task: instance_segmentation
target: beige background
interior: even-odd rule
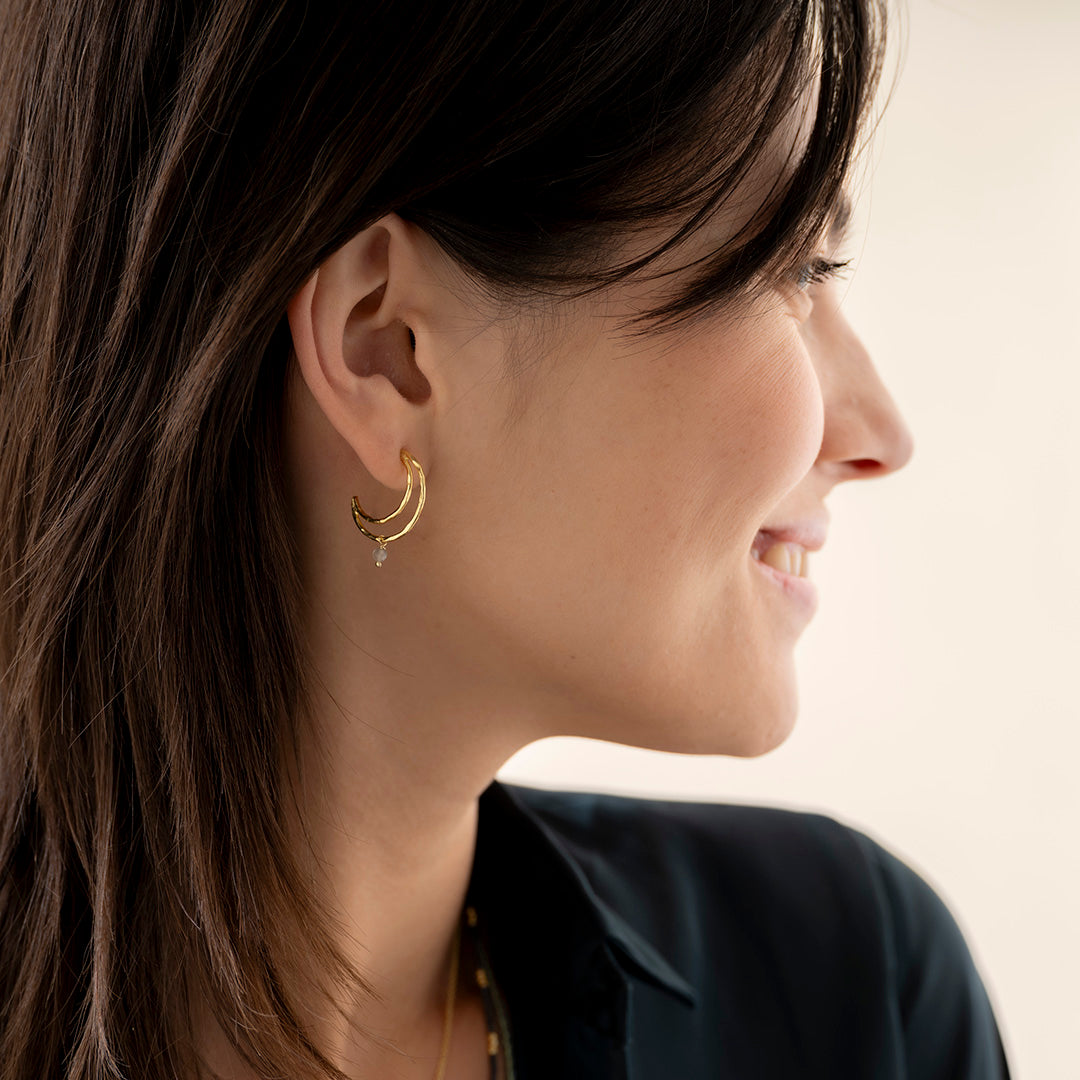
[[[829,543],[811,562],[823,603],[797,649],[802,705],[796,731],[782,747],[756,760],[665,755],[583,739],[546,739],[517,754],[498,774],[508,782],[707,800],[761,803],[824,811],[873,835],[923,873],[943,895],[965,932],[994,1003],[1016,1078],[1073,1080],[1080,1075],[1074,1043],[1080,1019],[1080,841],[1080,711],[1076,698],[1080,664],[1080,304],[1080,231],[1076,201],[1080,190],[1080,3],[1069,1],[910,0],[903,15],[904,67],[875,142],[852,252],[858,265],[845,302],[916,437],[915,455],[906,469],[886,480],[842,485],[829,499],[833,520]]]

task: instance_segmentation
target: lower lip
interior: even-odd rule
[[[751,553],[748,558],[758,569],[767,578],[795,603],[801,607],[808,617],[814,614],[818,605],[818,590],[812,580],[781,571],[755,558]]]

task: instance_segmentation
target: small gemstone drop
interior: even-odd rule
[[[373,558],[376,564],[380,566],[385,562],[388,556],[388,551],[383,548],[376,548],[373,552]]]

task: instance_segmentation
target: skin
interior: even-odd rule
[[[286,398],[286,479],[307,598],[303,629],[318,682],[306,715],[298,775],[299,809],[312,841],[301,853],[341,925],[341,942],[382,998],[340,1002],[350,1022],[378,1032],[403,1050],[374,1047],[343,1020],[313,1009],[311,1019],[331,1057],[350,1077],[431,1078],[439,1048],[450,950],[473,859],[478,797],[507,759],[534,739],[580,735],[673,753],[761,755],[786,739],[798,711],[793,651],[807,618],[750,560],[750,545],[761,526],[822,513],[826,496],[840,481],[888,475],[909,461],[912,437],[839,306],[839,286],[781,284],[752,311],[717,312],[687,332],[632,340],[618,330],[619,319],[656,300],[656,283],[634,281],[548,311],[497,311],[425,233],[392,213],[357,235],[320,265],[287,308],[295,351]],[[389,514],[404,491],[403,446],[428,474],[428,502],[413,533],[390,545],[388,562],[378,570],[349,510],[353,494],[369,513]],[[482,1006],[461,981],[447,1078],[476,1080],[487,1075]],[[729,216],[695,239],[703,251],[739,222]],[[246,1076],[218,1045],[212,1054],[225,1076]]]

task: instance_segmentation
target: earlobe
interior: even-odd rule
[[[408,260],[393,258],[391,232],[377,223],[360,233],[328,257],[289,302],[287,312],[299,373],[325,416],[379,484],[398,489],[402,472],[400,450],[407,445],[422,453],[425,440],[417,425],[423,421],[416,407],[430,398],[431,388],[416,362],[413,332],[398,316],[411,281],[392,279],[395,268],[407,279]]]

